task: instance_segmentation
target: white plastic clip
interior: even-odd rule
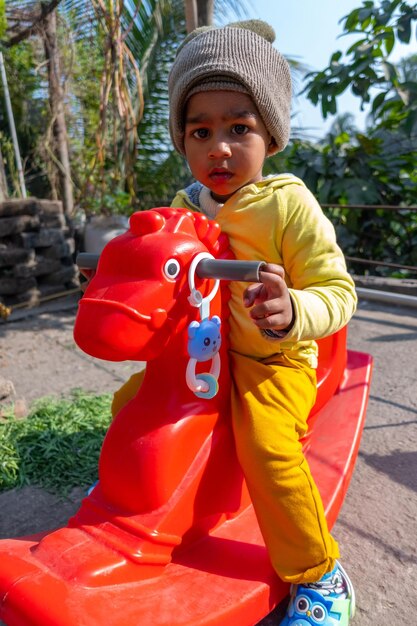
[[[190,324],[188,328],[189,337],[188,350],[190,357],[186,372],[186,380],[188,388],[199,397],[209,399],[213,398],[218,393],[218,379],[220,372],[220,357],[218,353],[221,344],[220,327],[220,319],[216,315],[210,320],[210,303],[218,291],[220,282],[217,278],[210,293],[205,298],[195,286],[195,276],[197,265],[204,258],[215,258],[208,253],[202,252],[197,255],[191,263],[188,276],[190,295],[188,299],[190,305],[199,309],[201,324],[195,321]],[[210,372],[196,375],[196,363],[211,360]]]
[[[211,259],[215,258],[211,254],[203,252],[196,255],[196,256],[191,263],[188,276],[188,280],[190,291],[190,295],[187,299],[191,305],[200,309],[200,317],[202,320],[210,316],[210,302],[215,296],[219,288],[220,280],[216,279],[215,283],[211,292],[205,297],[195,288],[195,274],[198,263],[203,259],[207,258]]]

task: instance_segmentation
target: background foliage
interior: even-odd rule
[[[58,36],[76,205],[88,213],[125,213],[169,203],[176,190],[189,181],[190,174],[184,160],[173,151],[167,128],[168,107],[166,85],[168,72],[174,58],[176,47],[185,34],[184,0],[119,0],[115,3],[102,0],[60,0],[58,8]],[[358,0],[358,7],[341,20],[344,33],[349,36],[350,45],[333,53],[326,68],[306,75],[302,89],[313,104],[320,106],[324,117],[337,114],[338,98],[349,89],[368,112],[366,130],[358,131],[351,116],[337,116],[330,130],[320,141],[311,141],[297,130],[285,152],[267,161],[266,172],[290,171],[301,177],[323,205],[392,205],[403,207],[402,212],[334,209],[328,211],[336,225],[343,249],[349,256],[360,256],[416,266],[417,213],[405,210],[407,206],[417,205],[417,54],[411,54],[396,64],[391,61],[396,42],[416,43],[417,3],[398,0]],[[47,76],[41,39],[35,32],[31,38],[4,49],[13,105],[24,162],[27,185],[33,195],[47,197],[51,192],[50,120],[48,114]],[[138,92],[138,77],[131,62],[125,68],[131,107],[140,120],[136,133],[126,127],[118,116],[113,74],[121,41],[140,69],[140,88]],[[5,161],[11,191],[16,190],[16,174],[2,98],[0,108],[0,145]],[[217,0],[214,14],[222,24],[230,17],[242,17],[246,8],[244,0],[229,2]],[[112,38],[110,6],[121,6],[118,38]],[[104,84],[110,85],[104,126],[102,91]],[[8,7],[34,4],[38,0],[8,0]],[[5,42],[8,33],[0,0],[0,36],[3,28]],[[106,51],[114,51],[114,68],[105,67]],[[141,113],[140,91],[145,104]],[[357,265],[354,271],[363,272],[363,266]],[[377,269],[380,274],[393,270]]]
[[[58,25],[57,32],[71,161],[71,172],[76,205],[89,213],[128,213],[137,208],[145,208],[171,196],[179,180],[189,177],[185,164],[173,153],[167,126],[167,75],[178,45],[185,35],[184,0],[55,0],[58,5]],[[7,31],[3,39],[6,64],[10,82],[15,86],[11,93],[29,192],[35,195],[47,197],[53,192],[51,168],[53,162],[50,138],[51,134],[48,98],[47,71],[43,49],[41,28],[35,28],[30,39],[8,48]],[[219,20],[243,16],[246,0],[215,0],[214,11]],[[13,32],[11,17],[38,4],[38,0],[9,0],[6,14],[10,17],[9,40]],[[2,98],[0,104],[0,148],[7,153],[8,126]],[[13,159],[7,160],[10,189],[17,195],[18,185],[14,184]],[[16,49],[21,57],[16,60]],[[23,102],[25,110],[18,108]],[[37,85],[31,90],[31,82]]]
[[[362,5],[343,18],[344,33],[355,36],[357,40],[344,52],[337,50],[331,57],[329,64],[324,70],[308,74],[304,91],[313,103],[321,106],[323,117],[337,113],[337,102],[342,93],[350,89],[363,106],[368,106],[369,112],[366,131],[360,133],[355,126],[353,116],[347,115],[336,118],[329,133],[321,141],[294,140],[285,152],[268,163],[268,168],[274,170],[284,167],[302,178],[322,204],[392,205],[405,208],[398,213],[386,209],[370,210],[332,209],[329,214],[336,225],[340,242],[347,255],[413,266],[417,266],[417,212],[407,211],[405,207],[417,204],[417,54],[412,54],[395,65],[389,59],[397,40],[407,44],[416,41],[417,4],[398,0],[377,2],[365,0]],[[376,268],[375,273],[393,274],[392,268]],[[355,272],[363,273],[363,265],[353,264]],[[406,270],[394,273],[398,275],[410,275]]]

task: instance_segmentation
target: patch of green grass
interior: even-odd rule
[[[11,414],[0,422],[0,491],[27,485],[36,485],[53,492],[65,495],[76,486],[88,486],[97,480],[97,471],[98,459],[103,439],[111,420],[111,395],[90,395],[80,391],[74,391],[69,399],[44,398],[35,404],[29,416],[25,419],[15,419]]]

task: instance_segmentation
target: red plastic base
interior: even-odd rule
[[[30,550],[37,545],[39,537],[0,541],[0,618],[9,626],[200,626],[253,626],[274,608],[288,592],[288,587],[278,579],[271,566],[251,507],[235,518],[229,520],[180,556],[176,555],[160,576],[139,582],[100,587],[87,587],[74,580],[65,580],[45,567]],[[314,430],[306,443],[306,455],[324,502],[329,525],[333,526],[343,501],[353,470],[364,422],[373,359],[368,355],[349,351],[347,366],[339,389],[315,416]],[[55,556],[59,559],[64,555],[62,551]]]

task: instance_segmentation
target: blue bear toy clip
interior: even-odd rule
[[[219,351],[221,343],[221,336],[220,332],[221,320],[217,315],[212,317],[204,319],[200,322],[194,321],[189,324],[188,331],[188,350],[189,356],[199,362],[207,361],[213,358]]]
[[[191,322],[188,327],[188,353],[190,357],[187,367],[186,374],[186,381],[190,390],[194,392],[196,396],[207,399],[213,398],[218,393],[218,381],[220,370],[220,358],[219,351],[221,344],[221,332],[220,334],[221,320],[217,315],[210,318],[204,318],[200,323],[196,321]],[[210,371],[207,373],[196,374],[196,364],[199,362],[204,362],[212,360]]]

